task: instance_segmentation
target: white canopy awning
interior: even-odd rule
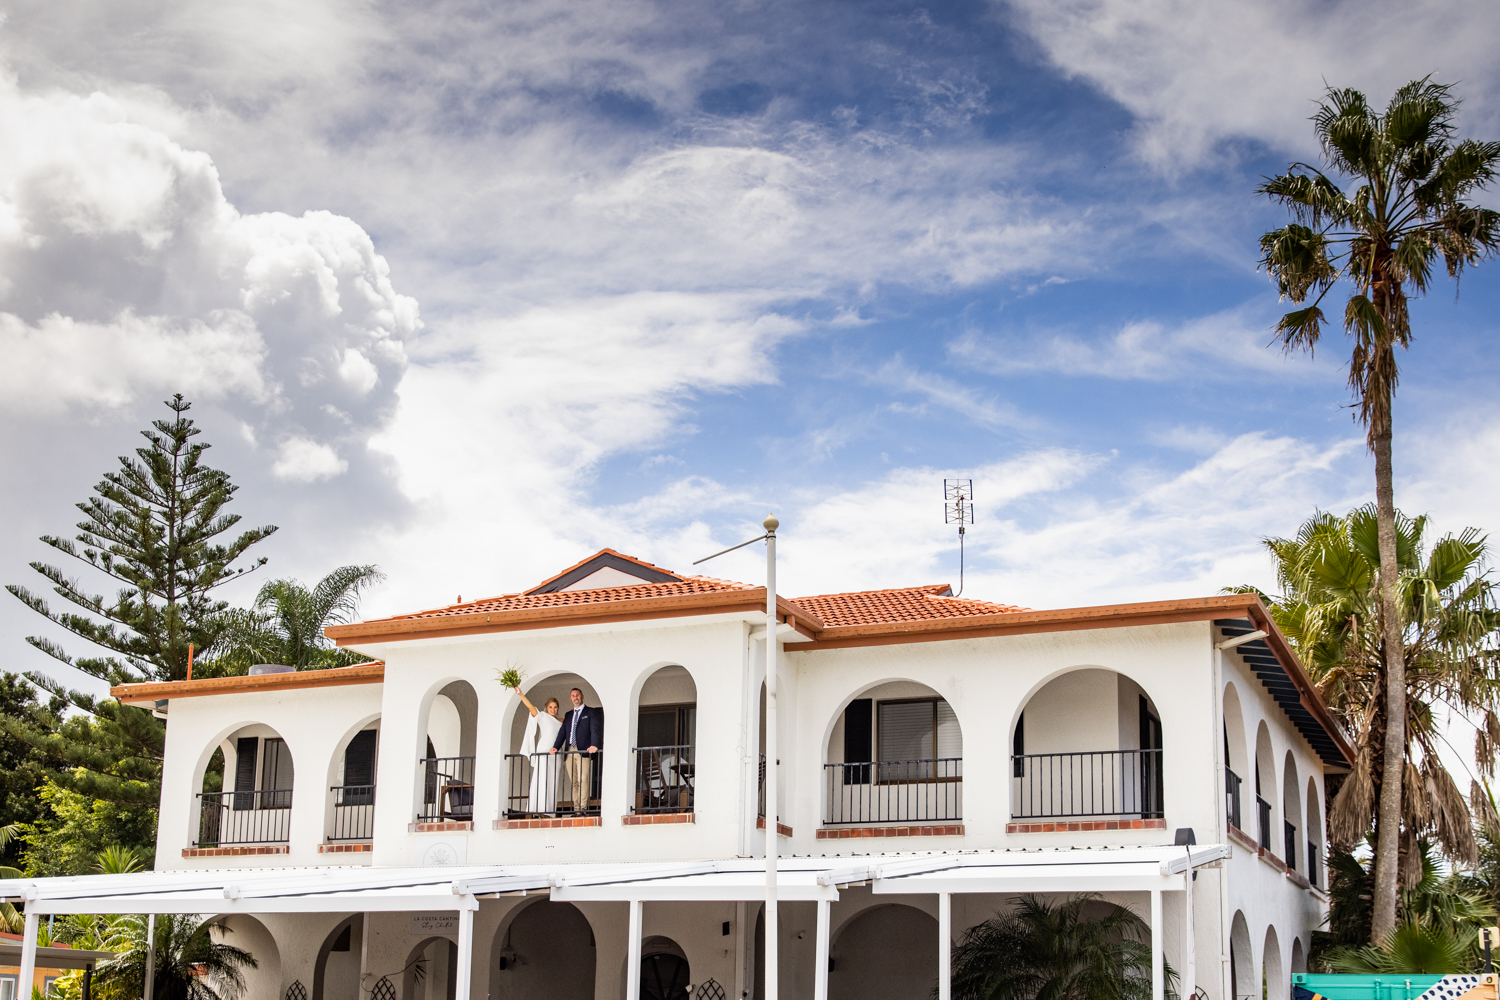
[[[353,912],[473,909],[478,897],[543,892],[560,901],[609,900],[757,900],[765,897],[764,861],[752,858],[676,862],[471,866],[406,868],[360,867],[151,872],[59,878],[0,880],[0,897],[25,902],[32,913],[198,913]],[[788,901],[837,901],[840,886],[868,882],[876,893],[944,893],[1162,891],[1181,890],[1188,849],[1179,846],[1051,850],[887,854],[862,857],[796,857],[781,859],[778,876],[778,898]],[[1228,855],[1227,846],[1192,847],[1193,864],[1201,866]]]

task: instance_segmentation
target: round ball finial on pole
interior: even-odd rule
[[[769,514],[763,523],[763,526],[768,533],[775,533],[779,526],[779,521],[774,514]]]

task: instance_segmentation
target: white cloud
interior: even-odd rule
[[[1290,0],[1230,0],[1210,4],[1189,0],[1010,0],[1005,4],[1064,72],[1091,82],[1138,117],[1139,150],[1147,160],[1170,172],[1196,166],[1216,155],[1225,140],[1250,139],[1305,156],[1316,156],[1308,117],[1325,84],[1363,89],[1380,105],[1396,86],[1431,73],[1444,82],[1461,82],[1471,123],[1495,120],[1497,110],[1489,100],[1497,74],[1490,40],[1500,34],[1500,6],[1463,0],[1343,0],[1313,5]]]
[[[340,458],[335,450],[330,446],[299,437],[286,440],[279,449],[279,456],[272,468],[272,473],[279,478],[299,482],[314,482],[340,475],[348,469],[348,462]]]

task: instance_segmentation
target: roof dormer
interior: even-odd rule
[[[644,561],[619,553],[612,549],[606,548],[523,593],[531,595],[638,585],[642,583],[680,582],[683,578]]]

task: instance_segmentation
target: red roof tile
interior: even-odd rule
[[[758,589],[753,585],[706,577],[688,577],[676,582],[650,583],[584,590],[571,590],[537,594],[520,593],[499,596],[375,620],[386,621],[442,617],[626,601],[639,599]]]
[[[1017,612],[1030,610],[1022,607],[947,596],[952,590],[946,583],[925,586],[822,595],[796,598],[791,602],[815,613],[827,627],[879,624],[909,621],[956,618]]]

